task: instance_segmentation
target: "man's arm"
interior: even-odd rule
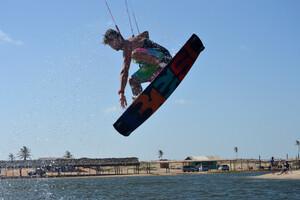
[[[147,31],[145,31],[131,38],[131,40],[135,40],[146,39],[144,38],[149,39],[149,32]]]
[[[140,37],[149,39],[149,32],[147,31],[145,31],[141,33],[136,37]]]
[[[123,54],[124,60],[123,65],[120,76],[120,90],[118,92],[119,96],[120,94],[120,99],[121,107],[124,108],[128,105],[127,104],[126,98],[124,94],[125,92],[125,88],[127,84],[129,70],[131,59],[130,55],[127,55],[130,53],[125,53],[124,51],[124,56]]]
[[[120,75],[120,88],[119,93],[124,93],[128,78],[129,69],[131,60],[131,57],[127,55],[124,54],[124,60],[122,69]]]

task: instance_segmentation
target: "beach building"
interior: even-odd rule
[[[222,160],[224,160],[217,156],[188,156],[184,161],[184,165],[189,166],[197,167],[201,167],[204,170],[214,170],[218,168],[218,162]]]

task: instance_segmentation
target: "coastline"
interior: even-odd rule
[[[149,173],[144,173],[146,172],[131,174],[103,174],[81,175],[69,174],[59,175],[50,174],[46,176],[42,177],[36,176],[21,176],[23,177],[15,176],[4,176],[0,177],[0,181],[2,179],[49,179],[59,179],[78,178],[82,179],[95,178],[113,178],[132,177],[137,177],[156,176],[173,176],[185,174],[187,175],[192,174],[208,174],[208,172],[201,172],[185,173],[181,171],[183,170],[175,170],[171,172],[167,172],[164,170],[160,170]]]
[[[262,175],[260,175],[252,177],[250,178],[262,179],[266,179],[283,180],[300,180],[300,170],[292,170],[285,173],[281,174],[281,172],[269,173]]]
[[[146,161],[140,161],[135,157],[129,158],[118,158],[96,159],[83,158],[79,159],[67,159],[45,160],[13,161],[0,161],[0,179],[41,179],[46,178],[50,179],[57,178],[101,178],[155,176],[197,175],[210,174],[210,175],[219,174],[241,174],[250,178],[273,179],[293,179],[300,180],[300,170],[288,171],[288,173],[281,174],[278,167],[274,169],[278,171],[271,172],[269,168],[269,162],[267,161],[243,159],[237,160],[223,160],[203,161],[196,159],[178,161],[174,160]],[[196,166],[202,164],[208,165],[208,161],[212,165],[211,169],[207,169],[204,171],[196,172],[194,168],[191,170],[184,170],[184,166]],[[291,162],[296,170],[298,161],[295,160]],[[227,170],[221,170],[217,168],[219,166],[227,166]]]
[[[113,174],[91,175],[84,175],[80,176],[76,175],[54,176],[38,177],[31,177],[27,176],[21,177],[0,177],[0,180],[11,179],[83,179],[102,178],[115,178],[136,177],[143,177],[160,176],[164,176],[193,175],[204,175],[204,174],[208,175],[221,174],[219,173],[225,174],[229,174],[248,173],[246,172],[237,171],[235,172],[185,172],[179,171],[167,173],[162,171],[160,172],[149,173],[131,174],[119,174],[117,175]],[[281,172],[270,173],[262,174],[264,175],[249,176],[249,178],[256,179],[280,180],[300,180],[300,170],[296,170],[281,174]]]
[[[234,174],[239,174],[243,173],[244,174],[253,173],[253,171],[227,171],[229,172],[221,171],[214,171],[206,172],[208,171],[202,172],[182,172],[182,170],[175,170],[171,172],[167,172],[164,170],[160,170],[153,172],[149,173],[129,174],[101,174],[95,175],[97,174],[89,175],[70,175],[72,174],[67,175],[63,175],[57,176],[53,175],[41,177],[36,176],[34,177],[27,176],[19,177],[0,177],[0,179],[52,179],[87,179],[108,178],[116,178],[137,177],[147,177],[166,176],[164,177],[171,176],[178,176],[182,175],[186,176],[193,175],[200,175],[198,176],[204,175],[228,174],[226,175]],[[258,175],[257,177],[261,176],[262,175]],[[253,178],[253,176],[250,177]]]

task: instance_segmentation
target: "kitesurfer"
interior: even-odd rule
[[[128,80],[128,76],[131,60],[138,64],[139,64],[139,68],[129,79],[129,83],[132,89],[133,99],[134,99],[142,92],[142,88],[141,84],[147,82],[151,82],[158,74],[168,63],[172,58],[168,50],[162,46],[150,40],[148,31],[139,34],[128,39],[124,39],[120,33],[120,32],[113,29],[108,29],[104,35],[103,39],[103,43],[108,45],[116,51],[123,50],[123,65],[121,70],[120,85],[120,90],[117,92],[120,97],[120,103],[122,108],[125,108],[127,105],[127,101],[125,95],[125,88]]]

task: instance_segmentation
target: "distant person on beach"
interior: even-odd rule
[[[273,173],[275,165],[274,157],[271,157],[270,163],[270,167],[269,168],[271,172],[272,170],[272,174]]]
[[[279,175],[283,174],[283,173],[287,174],[290,168],[290,166],[288,162],[289,161],[285,161],[284,165],[283,163],[283,168],[280,174]]]

